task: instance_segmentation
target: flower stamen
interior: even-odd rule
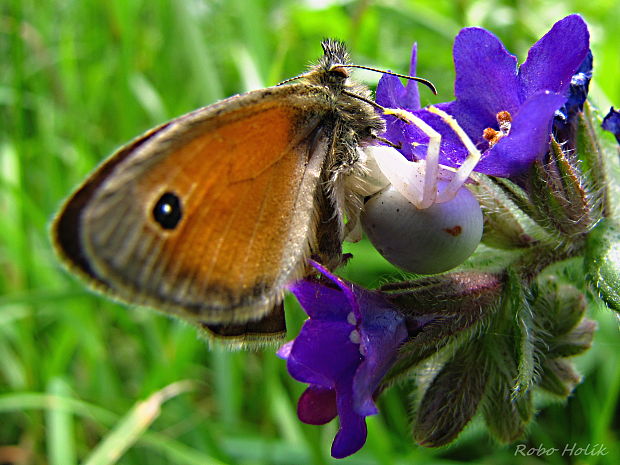
[[[500,141],[503,137],[507,136],[510,132],[512,120],[511,114],[507,111],[501,111],[497,113],[496,117],[499,127],[499,131],[492,128],[488,128],[484,129],[483,134],[483,138],[489,143],[489,147],[492,147]]]
[[[499,111],[496,116],[500,129],[500,131],[506,135],[509,133],[511,127],[512,119],[511,114],[507,111]]]
[[[493,147],[503,136],[502,132],[494,130],[495,129],[488,127],[490,128],[486,128],[483,132],[483,138],[488,142],[490,147]]]

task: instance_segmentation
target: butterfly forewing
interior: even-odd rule
[[[116,157],[101,167],[66,205],[56,221],[56,239],[62,254],[76,267],[119,298],[134,303],[153,305],[202,322],[213,323],[255,320],[270,310],[280,299],[285,284],[302,273],[303,259],[315,237],[314,199],[330,142],[331,132],[320,124],[329,110],[315,94],[308,105],[308,93],[318,93],[320,89],[290,85],[254,92],[227,100],[179,118],[120,150]],[[173,222],[161,221],[155,213],[158,208],[178,210]],[[90,182],[97,185],[87,196]],[[74,237],[78,245],[65,238]]]

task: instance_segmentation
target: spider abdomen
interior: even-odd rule
[[[404,270],[419,274],[433,274],[449,270],[461,264],[473,253],[481,239],[483,227],[483,218],[479,203],[473,194],[465,187],[461,187],[453,199],[442,203],[436,203],[425,209],[418,209],[391,185],[373,196],[365,203],[361,218],[363,228],[373,245],[388,261]]]

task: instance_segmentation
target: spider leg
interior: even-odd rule
[[[468,156],[458,169],[457,169],[447,187],[438,194],[437,202],[445,202],[451,200],[465,183],[481,158],[481,153],[475,146],[469,137],[458,123],[454,117],[434,106],[429,106],[426,110],[441,117],[444,122],[449,125],[451,129],[455,132],[468,151]]]
[[[419,202],[416,203],[416,207],[420,209],[426,209],[435,203],[437,198],[437,186],[439,174],[439,156],[441,139],[441,135],[419,117],[405,110],[399,109],[389,109],[385,108],[383,113],[395,116],[404,121],[417,127],[429,137],[426,157],[424,161],[424,167],[425,169],[423,183],[421,187],[422,196]],[[417,182],[413,178],[410,182]]]

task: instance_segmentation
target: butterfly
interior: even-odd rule
[[[65,202],[52,224],[52,242],[65,265],[95,289],[127,303],[150,306],[193,323],[211,337],[244,342],[266,341],[283,335],[286,329],[282,301],[286,285],[310,273],[306,261],[310,256],[332,270],[344,262],[341,246],[346,232],[345,217],[354,217],[362,202],[355,182],[364,178],[363,147],[375,143],[386,127],[368,88],[350,79],[349,55],[342,41],[324,40],[322,58],[306,72],[279,85],[234,96],[179,117],[150,130],[125,145],[103,162]]]

